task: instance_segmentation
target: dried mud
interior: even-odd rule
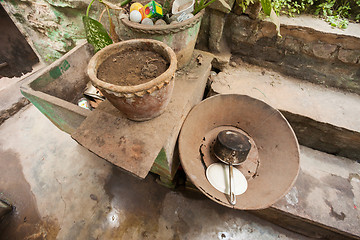
[[[158,53],[152,51],[146,50],[142,50],[134,49],[129,51],[114,54],[107,58],[100,66],[98,70],[98,78],[103,81],[117,85],[124,86],[132,86],[142,84],[147,82],[157,77],[166,71],[170,64]]]

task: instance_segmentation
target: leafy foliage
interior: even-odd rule
[[[242,8],[243,11],[245,11],[247,7],[251,4],[254,4],[254,0],[237,0],[238,5]]]
[[[201,11],[201,10],[205,8],[211,4],[216,1],[216,0],[195,0],[194,9],[193,13],[194,15]],[[226,8],[230,13],[231,9],[231,6],[224,0],[217,0],[218,1],[221,3],[224,8]]]
[[[269,0],[261,0],[261,4],[264,12],[267,16],[270,16],[272,8],[271,3],[271,1]]]
[[[116,43],[119,39],[115,31],[115,26],[112,21],[109,9],[118,10],[122,10],[121,6],[128,4],[131,0],[126,0],[120,3],[120,6],[117,5],[105,0],[98,0],[98,2],[102,3],[105,7],[108,14],[110,27],[110,31],[111,37],[109,35],[107,31],[102,24],[98,21],[94,19],[89,17],[89,13],[91,6],[95,0],[92,0],[88,6],[86,13],[86,15],[82,18],[86,34],[87,41],[94,47],[95,52],[99,51],[106,46],[112,44],[114,40]]]
[[[277,33],[279,37],[281,37],[280,30],[280,22],[275,12],[272,7],[272,1],[270,0],[260,0],[261,5],[263,10],[264,14],[270,17],[271,22],[272,22],[275,24]],[[245,12],[245,11],[250,4],[254,4],[256,2],[254,1],[259,1],[259,0],[236,0],[237,4],[241,7],[243,12]]]
[[[360,21],[360,0],[273,0],[272,6],[277,14],[286,14],[290,16],[294,16],[295,14],[306,13],[310,13],[321,16],[332,26],[344,29],[348,26],[349,20]]]
[[[87,40],[91,45],[93,45],[95,52],[99,51],[100,50],[106,46],[112,44],[113,42],[111,38],[109,36],[106,30],[101,23],[87,16],[83,16],[83,22],[85,29]]]

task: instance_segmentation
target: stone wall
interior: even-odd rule
[[[82,17],[86,14],[87,7],[91,0],[14,0],[8,1],[0,0],[0,4],[4,7],[10,17],[17,26],[38,56],[42,61],[48,64],[57,59],[74,47],[81,40],[86,38],[82,21]],[[89,16],[97,20],[105,7],[96,0],[92,5]],[[112,18],[114,22],[118,24],[117,30],[120,31],[124,30],[119,24],[117,12],[112,11]],[[109,30],[106,12],[101,21]],[[117,5],[124,0],[107,0]],[[138,2],[145,3],[149,2],[149,0],[138,0]],[[126,34],[126,32],[117,32],[120,36]],[[163,4],[164,0],[157,0],[159,3]]]
[[[256,14],[241,15],[237,10],[233,0],[227,0],[228,4],[234,7],[233,12],[229,13],[216,4],[207,9],[202,25],[202,29],[200,33],[197,46],[202,49],[220,53],[224,52],[220,40],[225,39],[233,54],[241,55],[243,59],[251,63],[265,66],[292,76],[328,86],[340,88],[360,94],[360,33],[358,37],[341,34],[336,34],[315,30],[312,26],[308,27],[293,25],[282,24],[281,29],[282,39],[277,36],[274,25],[267,21],[261,21],[255,18]],[[42,60],[49,63],[57,59],[76,45],[79,40],[84,39],[85,35],[81,18],[85,14],[87,6],[91,0],[18,0],[4,1],[0,0],[0,2]],[[102,10],[102,7],[96,0],[89,15],[97,18]],[[118,27],[118,35],[122,35],[122,28]],[[118,0],[110,0],[114,3],[118,3]],[[258,13],[259,7],[254,8]]]
[[[88,3],[92,0],[13,0],[9,1],[0,1],[2,5],[22,33],[43,62],[49,63],[60,57],[75,46],[78,41],[85,38],[84,28],[82,22],[82,16],[85,14]],[[94,15],[98,15],[99,11],[99,4],[95,3],[90,14]]]
[[[243,59],[251,63],[267,67],[298,78],[303,79],[319,84],[323,84],[327,86],[335,87],[360,94],[360,38],[341,34],[335,34],[316,30],[313,28],[281,24],[281,31],[282,38],[278,37],[276,33],[274,24],[267,21],[254,20],[245,15],[238,15],[230,13],[227,17],[224,33],[225,31],[228,43],[233,54],[241,55]]]

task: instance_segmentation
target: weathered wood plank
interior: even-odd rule
[[[158,162],[158,169],[160,174],[163,174],[171,180],[177,163],[173,163],[173,153],[177,138],[182,124],[187,114],[194,105],[202,99],[203,94],[211,66],[212,55],[204,52],[195,51],[193,61],[186,71],[179,71],[175,79],[175,85],[172,98],[165,112],[157,118],[143,122],[136,122],[129,120],[125,117],[107,101],[103,103],[87,117],[81,125],[72,135],[77,142],[99,156],[140,178],[145,178],[152,167],[156,158],[163,148],[166,154],[167,163],[163,160]],[[196,59],[201,53],[202,59],[201,65]]]

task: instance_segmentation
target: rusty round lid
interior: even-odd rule
[[[299,146],[295,134],[287,121],[280,112],[262,101],[250,97],[245,95],[230,94],[226,95],[217,95],[206,99],[200,103],[191,110],[184,123],[179,138],[179,150],[182,166],[192,183],[209,198],[225,206],[248,210],[261,209],[269,207],[286,194],[290,189],[294,183],[299,171]],[[253,164],[258,161],[256,173],[249,175],[251,168],[241,167],[238,168],[246,177],[248,181],[248,188],[244,194],[237,196],[237,202],[235,206],[230,205],[225,194],[215,189],[209,182],[206,177],[206,170],[208,165],[204,159],[203,148],[204,142],[209,133],[217,129],[227,129],[225,128],[234,129],[235,128],[246,133],[254,143],[252,148],[255,154],[249,154],[249,157],[254,156],[258,159],[246,160],[243,164]],[[216,162],[217,160],[211,159]]]

